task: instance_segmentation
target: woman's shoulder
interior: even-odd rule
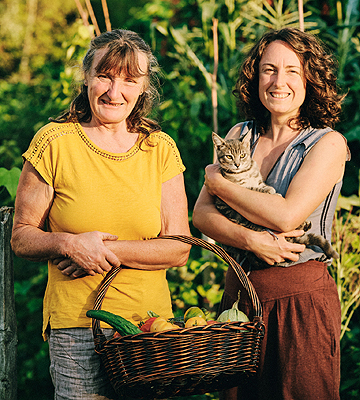
[[[76,131],[74,123],[64,123],[50,122],[39,129],[31,141],[27,150],[23,155],[23,157],[29,160],[33,158],[41,159],[46,152],[46,150],[50,148],[54,149],[60,145],[59,140],[61,138],[75,137]]]
[[[159,130],[151,132],[150,131],[148,138],[151,146],[152,145],[159,145],[173,147],[177,147],[175,140],[168,134],[163,131]]]
[[[321,147],[328,150],[330,152],[334,151],[336,153],[342,153],[346,155],[346,161],[349,161],[351,157],[350,151],[347,144],[347,139],[339,132],[335,130],[331,130],[324,135],[318,140],[317,146]]]
[[[238,139],[246,129],[246,132],[251,129],[252,129],[253,124],[252,121],[245,121],[243,122],[238,123],[231,128],[227,134],[225,138],[228,139]]]
[[[35,135],[33,140],[41,141],[48,140],[51,138],[54,139],[57,137],[59,137],[70,134],[76,134],[76,128],[74,122],[60,122],[62,123],[52,121],[40,128]]]

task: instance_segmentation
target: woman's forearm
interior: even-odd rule
[[[16,256],[33,261],[47,261],[54,258],[67,255],[64,249],[66,248],[66,243],[69,234],[60,232],[58,233],[46,232],[38,228],[31,226],[20,226],[18,227],[14,227],[11,240],[11,246]]]
[[[167,269],[167,268],[183,266],[187,262],[191,246],[176,240],[164,239],[158,238],[160,239],[141,240],[127,241],[128,240],[108,241],[104,242],[107,248],[113,252],[118,258],[122,264],[131,268],[149,270]]]
[[[203,188],[195,205],[193,215],[193,223],[199,230],[219,243],[238,248],[252,252],[270,265],[286,260],[298,261],[298,253],[304,251],[305,246],[286,241],[286,237],[303,235],[303,231],[292,231],[285,233],[278,234],[277,240],[266,231],[257,232],[243,227],[229,220],[217,211],[212,201],[212,197],[208,193],[205,188]]]
[[[289,231],[295,229],[304,220],[297,213],[291,212],[292,208],[288,201],[279,195],[272,195],[251,190],[241,187],[224,179],[221,183],[217,185],[213,192],[231,207],[238,212],[245,218],[257,225],[263,226],[276,231]]]
[[[70,264],[75,265],[87,274],[94,275],[98,273],[101,274],[120,264],[118,258],[104,245],[104,241],[113,241],[117,240],[117,236],[98,231],[75,234],[60,232],[46,232],[38,228],[29,225],[21,226],[14,226],[11,244],[15,254],[20,257],[33,261],[41,261],[68,260]]]
[[[203,188],[194,207],[192,220],[194,226],[207,236],[220,243],[246,250],[251,250],[250,242],[252,241],[253,232],[229,220],[223,215],[217,211],[211,197],[207,192],[205,188]]]

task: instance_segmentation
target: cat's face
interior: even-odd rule
[[[225,140],[213,132],[212,136],[219,164],[220,164],[222,169],[228,172],[235,173],[239,173],[248,170],[250,167],[252,162],[250,154],[250,135],[246,135],[242,140],[238,139],[233,139]]]

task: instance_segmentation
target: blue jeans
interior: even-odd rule
[[[100,356],[95,352],[92,328],[72,328],[70,329],[52,329],[49,336],[50,366],[50,373],[55,389],[55,400],[114,400],[118,398],[113,389],[101,361]],[[103,329],[103,332],[108,339],[115,332],[111,329]]]

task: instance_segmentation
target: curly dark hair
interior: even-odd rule
[[[144,72],[140,69],[138,61],[138,53],[140,52],[146,56],[148,63],[148,69],[145,74],[147,78],[147,83],[146,88],[140,96],[131,113],[126,120],[128,132],[141,133],[145,133],[146,137],[151,132],[160,130],[158,123],[146,117],[158,102],[160,98],[157,88],[159,85],[159,67],[156,59],[147,43],[136,33],[132,31],[119,29],[115,29],[104,33],[92,39],[88,50],[83,60],[82,67],[85,76],[90,72],[96,51],[100,49],[107,49],[96,68],[97,73],[113,71],[118,75],[122,71],[130,76],[135,77],[143,76]],[[64,113],[55,119],[56,122],[66,122],[76,118],[80,122],[90,122],[92,115],[88,97],[87,88],[83,81],[80,92],[71,103],[69,110]]]
[[[345,96],[338,94],[338,89],[334,72],[336,67],[335,62],[330,55],[326,53],[323,46],[314,35],[306,33],[294,28],[283,28],[283,29],[267,32],[250,51],[241,68],[233,93],[237,99],[237,104],[240,112],[248,120],[255,120],[262,134],[270,125],[270,114],[260,101],[258,92],[259,84],[259,64],[265,50],[270,43],[276,41],[285,42],[297,55],[302,65],[306,82],[306,96],[298,117],[288,122],[295,122],[299,129],[304,129],[310,127],[317,128],[332,127],[338,122],[341,109],[341,104]]]

